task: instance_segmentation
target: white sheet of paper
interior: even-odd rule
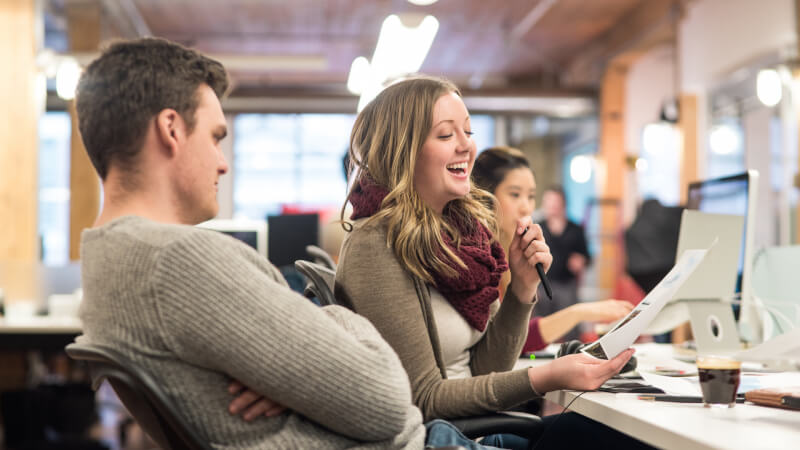
[[[703,249],[692,249],[684,252],[670,271],[619,324],[593,344],[588,345],[581,351],[592,356],[611,359],[626,349],[630,347],[669,300],[673,298],[677,291],[689,277],[703,259],[709,250]]]
[[[735,355],[738,360],[745,361],[778,361],[787,360],[800,362],[800,329],[793,329],[781,335],[776,336],[769,340],[752,348],[740,352]]]
[[[644,371],[637,371],[642,377],[646,384],[660,388],[668,395],[697,396],[701,396],[701,390],[698,377],[672,377],[660,375]]]

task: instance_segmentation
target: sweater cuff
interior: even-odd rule
[[[500,404],[500,408],[505,409],[524,403],[540,396],[534,389],[531,384],[528,374],[528,368],[499,374],[505,379],[495,384],[495,394]]]
[[[541,317],[537,316],[532,318],[529,323],[527,339],[523,347],[523,352],[531,352],[541,350],[547,346],[547,342],[545,342],[541,334],[541,330],[539,325]]]
[[[539,297],[535,295],[533,301],[530,303],[524,303],[517,297],[513,291],[512,286],[509,284],[504,295],[503,300],[503,304],[509,303],[515,305],[522,313],[526,312],[530,313],[533,309]]]

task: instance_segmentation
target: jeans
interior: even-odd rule
[[[448,422],[437,419],[426,424],[427,434],[427,441],[426,448],[433,448],[441,446],[462,446],[469,450],[504,448],[511,449],[526,449],[530,446],[536,450],[555,450],[589,448],[613,448],[617,450],[652,450],[652,447],[638,440],[574,412],[568,412],[562,415],[556,414],[548,416],[542,418],[544,425],[544,432],[533,443],[520,436],[505,434],[498,434],[487,436],[479,444],[467,438],[456,428]]]
[[[491,448],[497,448],[515,450],[529,450],[529,440],[523,437],[511,434],[494,434],[487,436],[481,440],[481,444],[487,446],[491,446]]]
[[[496,447],[490,447],[479,444],[463,435],[457,428],[448,422],[440,419],[436,419],[426,423],[426,448],[433,448],[449,446],[461,446],[469,450],[473,450],[494,449]]]

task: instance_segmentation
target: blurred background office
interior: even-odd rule
[[[230,135],[222,144],[232,170],[219,182],[220,219],[267,222],[266,256],[282,267],[302,257],[305,245],[317,245],[334,255],[338,250],[338,233],[330,232],[347,192],[342,163],[355,113],[391,78],[418,71],[448,77],[461,87],[479,149],[500,145],[520,147],[532,163],[540,187],[563,185],[570,219],[584,226],[593,262],[581,277],[580,301],[618,296],[642,297],[642,289],[626,275],[624,235],[644,200],[655,199],[666,208],[685,205],[688,183],[758,169],[759,196],[754,248],[798,243],[798,45],[798,0],[502,0],[290,0],[0,0],[0,218],[0,294],[6,313],[0,335],[0,391],[34,384],[27,351],[37,347],[6,319],[44,315],[50,309],[69,312],[76,306],[60,294],[79,302],[79,235],[92,224],[101,205],[100,185],[83,148],[75,126],[74,87],[81,70],[110,39],[159,36],[190,46],[219,59],[230,71],[234,86],[223,103]],[[79,323],[63,322],[60,336],[67,341],[79,331]]]

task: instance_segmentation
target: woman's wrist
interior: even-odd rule
[[[538,282],[532,284],[527,286],[523,283],[515,282],[513,275],[509,287],[509,288],[514,294],[521,303],[530,304],[535,300],[536,293],[538,288]]]
[[[551,364],[542,364],[544,365],[535,366],[528,368],[528,376],[531,387],[535,393],[541,396],[555,389],[551,381]]]

